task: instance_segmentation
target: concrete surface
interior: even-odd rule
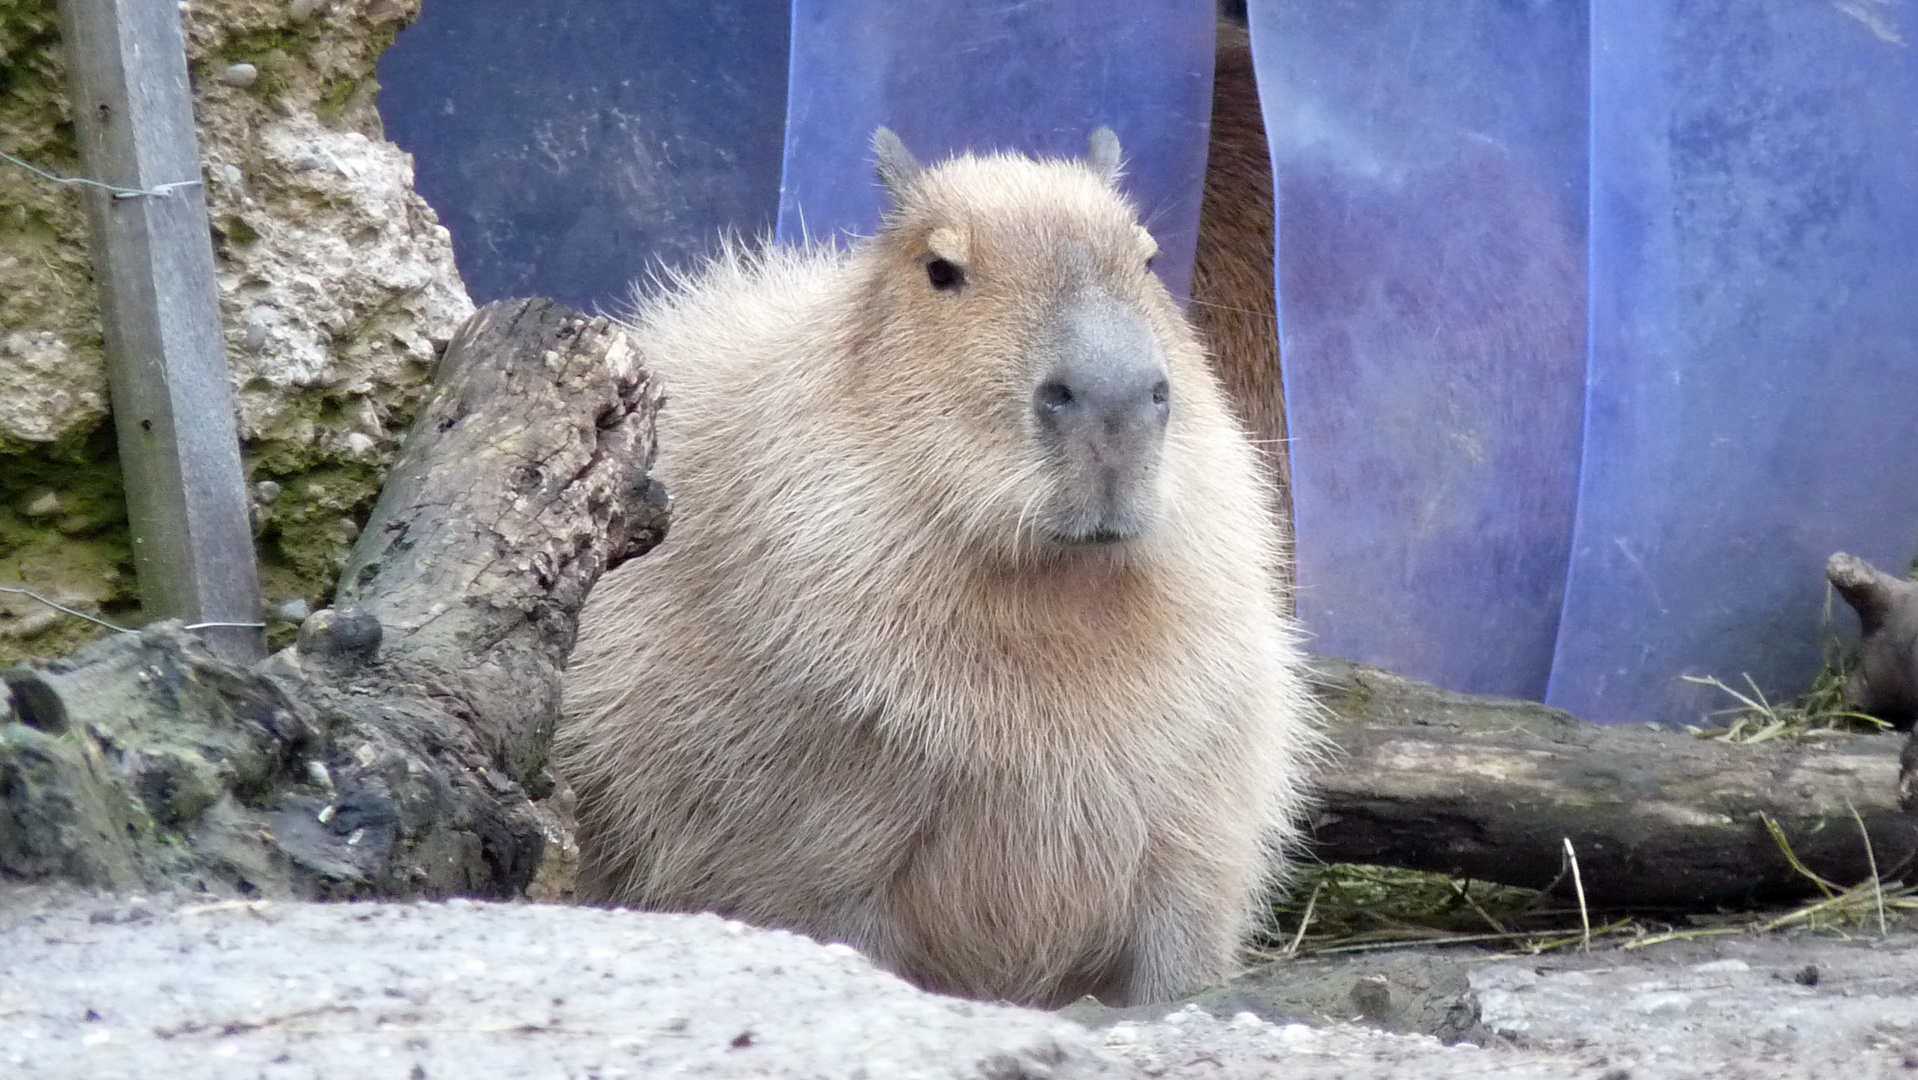
[[[1192,1003],[1123,1011],[1078,1009],[1093,1029],[1056,1014],[926,995],[875,969],[851,950],[718,919],[526,904],[336,904],[112,898],[60,888],[0,884],[0,1076],[273,1078],[571,1077],[1040,1078],[1512,1078],[1614,1080],[1918,1077],[1918,935],[1852,943],[1826,938],[1730,938],[1678,946],[1513,960],[1458,950],[1347,962],[1323,959],[1257,971]],[[1448,1046],[1417,1028],[1462,1022],[1471,1043]],[[1399,1033],[1348,1022],[1368,1018]]]

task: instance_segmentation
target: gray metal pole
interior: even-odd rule
[[[200,624],[249,624],[203,627],[203,638],[220,654],[243,662],[263,655],[259,589],[232,393],[222,339],[216,282],[178,6],[173,0],[61,0],[74,115],[85,172],[95,180],[144,195],[86,188],[117,431],[142,600],[149,614]]]

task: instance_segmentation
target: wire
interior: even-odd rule
[[[79,618],[120,633],[133,633],[137,631],[122,627],[85,613],[65,606],[25,588],[0,586],[0,593],[6,593],[22,595],[66,614]]]
[[[121,187],[86,178],[76,177],[64,177],[48,172],[9,154],[0,151],[0,158],[27,170],[51,182],[66,185],[84,185],[106,190],[118,198],[141,197],[167,197],[179,188],[202,184],[199,179],[180,181],[163,184],[151,189],[138,189]]]

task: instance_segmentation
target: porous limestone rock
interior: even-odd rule
[[[255,508],[264,589],[270,604],[324,600],[445,342],[473,308],[455,269],[449,235],[412,187],[411,158],[383,139],[374,101],[374,61],[420,8],[417,0],[193,0],[182,6],[226,337]],[[120,502],[97,307],[80,195],[11,163],[0,162],[0,583],[57,595],[88,611],[137,621],[129,542]],[[0,0],[0,149],[50,173],[73,177],[83,171],[72,136],[56,0]],[[96,628],[64,616],[49,630],[44,608],[18,596],[0,595],[0,663],[69,650]],[[28,515],[24,508],[46,498],[88,508],[86,513]]]

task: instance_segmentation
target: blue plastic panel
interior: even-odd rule
[[[1587,24],[1584,4],[1479,0],[1252,0],[1250,22],[1277,190],[1278,282],[1298,554],[1298,610],[1317,650],[1375,663],[1458,690],[1536,698],[1545,693],[1558,621],[1574,508],[1585,369],[1585,287]]]
[[[750,0],[431,0],[379,62],[380,110],[390,137],[416,156],[417,186],[452,233],[458,266],[475,300],[543,294],[582,309],[622,305],[632,284],[656,259],[674,263],[711,250],[718,230],[731,227],[749,235],[772,231],[782,156],[790,12],[785,4]]]
[[[1088,135],[1101,124],[1113,127],[1125,152],[1127,188],[1161,247],[1158,270],[1175,296],[1188,296],[1201,200],[1210,108],[1214,18],[1211,0],[1051,0],[1041,3],[967,0],[915,3],[892,0],[794,0],[787,139],[779,225],[780,239],[873,232],[883,209],[882,193],[872,175],[870,140],[876,126],[891,126],[922,161],[966,151],[1012,150],[1061,156],[1083,156]]]
[[[1550,701],[1595,721],[1688,720],[1726,700],[1677,678],[1686,672],[1735,680],[1748,671],[1772,694],[1796,693],[1816,668],[1825,557],[1843,548],[1892,569],[1907,564],[1918,529],[1918,103],[1917,23],[1908,4],[1809,4],[1796,0],[1598,0],[1593,4],[1592,359],[1588,435],[1575,548]]]

